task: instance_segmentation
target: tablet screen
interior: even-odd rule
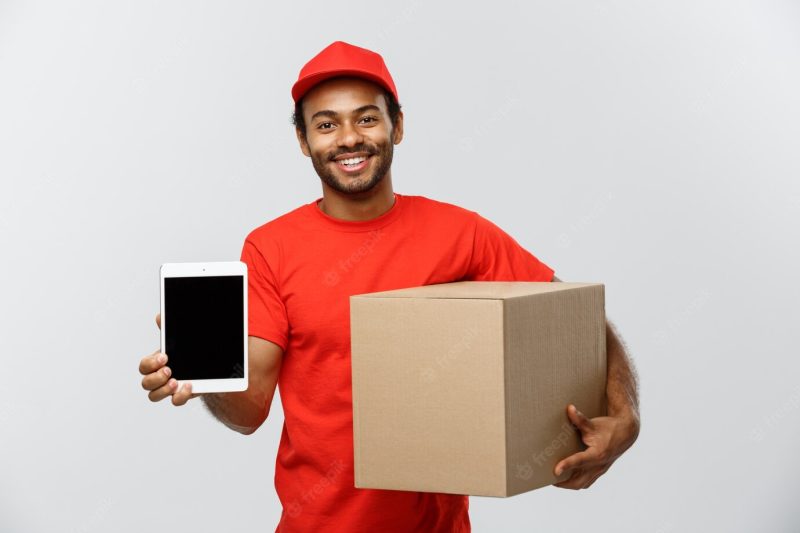
[[[243,276],[164,277],[165,352],[169,358],[168,364],[176,380],[244,378],[244,335]]]

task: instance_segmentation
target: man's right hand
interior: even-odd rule
[[[153,353],[142,358],[139,365],[139,372],[144,376],[141,383],[144,390],[149,391],[148,398],[155,403],[171,395],[173,405],[182,406],[190,399],[201,395],[191,393],[191,382],[178,383],[171,375],[171,370],[166,364],[168,360],[167,355],[158,350]],[[156,317],[157,325],[160,329],[160,312]]]

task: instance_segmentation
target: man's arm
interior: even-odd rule
[[[638,435],[639,419],[638,379],[630,356],[616,328],[610,321],[606,320],[607,368],[607,384],[606,388],[608,415],[626,419]]]
[[[267,418],[278,381],[283,352],[280,346],[272,342],[250,335],[248,344],[249,362],[248,389],[241,392],[202,394],[203,402],[211,413],[226,426],[245,435],[253,434]]]
[[[583,442],[589,447],[562,460],[555,466],[555,474],[559,475],[567,471],[572,471],[571,477],[555,486],[574,489],[587,488],[598,478],[608,470],[613,462],[634,443],[638,436],[640,425],[638,394],[638,380],[630,357],[622,340],[613,324],[606,320],[607,369],[607,379],[606,392],[608,415],[589,419],[573,405],[567,406],[567,415],[571,422],[579,429]],[[562,281],[555,276],[552,281],[557,282]]]

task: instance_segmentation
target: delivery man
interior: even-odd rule
[[[349,295],[463,280],[558,281],[552,269],[518,244],[512,237],[476,212],[421,196],[394,193],[391,172],[393,147],[403,139],[403,117],[395,84],[380,54],[339,41],[329,45],[303,67],[292,90],[296,134],[302,154],[309,157],[322,182],[323,196],[274,219],[248,233],[240,257],[249,267],[249,388],[243,392],[193,395],[190,382],[179,383],[169,375],[168,355],[157,351],[140,359],[142,385],[153,402],[169,397],[176,407],[199,395],[219,421],[245,435],[255,432],[267,417],[278,384],[285,416],[276,462],[275,486],[283,508],[277,532],[469,532],[468,497],[460,495],[354,488],[350,350]],[[636,379],[622,341],[607,323],[607,416],[588,419],[573,406],[565,406],[567,418],[579,429],[587,448],[557,463],[555,473],[572,472],[560,488],[588,488],[637,439],[639,424]]]

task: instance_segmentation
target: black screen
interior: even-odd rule
[[[209,276],[205,277],[173,277],[164,279],[165,350],[173,377],[178,380],[244,378],[244,345],[243,276]]]

